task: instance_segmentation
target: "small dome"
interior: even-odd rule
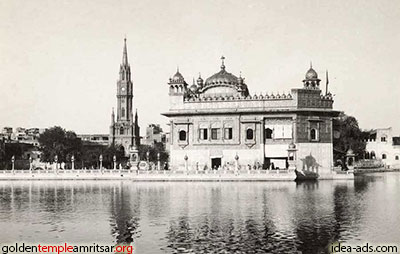
[[[296,145],[294,143],[290,143],[289,145],[289,149],[296,149]]]
[[[182,75],[179,71],[179,69],[173,77],[172,76],[172,81],[183,81],[184,79]]]
[[[194,84],[193,83],[190,87],[190,89],[192,92],[196,92],[198,87]]]
[[[244,78],[241,77],[241,74],[238,79],[237,78],[237,82],[240,84],[243,84],[244,82]]]
[[[316,71],[311,67],[310,68],[307,72],[305,76],[306,79],[318,79],[318,75]]]
[[[346,155],[349,156],[353,156],[354,154],[353,150],[351,148],[347,151]]]
[[[199,76],[197,80],[197,84],[200,86],[203,85],[203,81],[204,82],[200,75]]]

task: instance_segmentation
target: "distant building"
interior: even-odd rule
[[[127,156],[129,153],[129,149],[133,147],[138,147],[140,143],[140,131],[138,123],[138,116],[136,111],[134,116],[133,99],[133,84],[131,80],[131,73],[130,66],[128,62],[126,39],[124,41],[122,64],[120,65],[119,78],[117,82],[117,114],[115,119],[114,109],[112,110],[110,130],[109,140],[109,144],[118,144],[123,146]]]
[[[34,146],[39,146],[39,142],[38,139],[41,133],[42,134],[45,130],[46,129],[38,128],[30,128],[18,127],[13,131],[13,127],[4,127],[1,132],[0,135],[0,139],[8,143],[21,143],[30,144]]]
[[[13,132],[13,128],[11,127],[3,127],[2,132],[2,134],[6,134],[11,135]]]
[[[100,145],[107,146],[109,145],[109,135],[107,134],[80,134],[76,136],[79,138],[84,142],[88,142],[93,143]]]
[[[382,160],[382,162],[388,166],[393,167],[400,167],[400,136],[393,136],[391,127],[387,128],[382,128],[369,131],[369,136],[366,142],[366,150],[365,159],[378,159]]]
[[[190,86],[179,71],[169,80],[168,84],[170,103],[169,111],[162,114],[170,119],[170,164],[173,169],[189,167],[189,169],[217,168],[226,166],[230,167],[238,161],[242,168],[252,168],[256,165],[266,168],[288,168],[288,164],[294,164],[299,169],[316,170],[323,174],[330,174],[333,166],[332,119],[339,115],[338,111],[333,110],[333,96],[328,92],[322,95],[320,87],[320,80],[316,71],[311,67],[306,73],[302,88],[293,88],[289,94],[272,93],[268,94],[251,95],[243,77],[239,77],[227,72],[223,57],[220,70],[205,80],[200,77]],[[289,154],[290,150],[296,154]]]
[[[143,144],[148,145],[152,145],[155,143],[166,143],[166,132],[165,134],[159,124],[150,124],[146,129],[146,135],[142,141]]]

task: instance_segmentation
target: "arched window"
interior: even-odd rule
[[[386,159],[387,158],[386,154],[382,154],[382,159]]]
[[[371,159],[375,159],[376,157],[375,152],[373,151],[371,151],[370,156]]]
[[[399,160],[399,156],[397,154],[395,157],[395,160]]]
[[[182,130],[179,132],[179,141],[186,141],[186,131]]]
[[[316,129],[311,129],[310,132],[310,139],[314,141],[318,140],[318,134]]]
[[[246,135],[246,139],[249,140],[253,140],[254,138],[254,133],[253,129],[249,128],[248,130],[247,128]]]
[[[121,112],[122,117],[125,117],[125,108],[123,108],[122,107]]]
[[[120,127],[120,135],[124,135],[124,128],[122,127]]]
[[[273,130],[269,128],[266,128],[265,131],[265,139],[272,139]]]
[[[381,138],[381,142],[386,142],[386,136],[382,136]]]

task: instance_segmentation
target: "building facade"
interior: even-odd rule
[[[166,133],[163,132],[163,130],[159,124],[149,124],[146,128],[146,135],[141,142],[143,144],[151,146],[155,144],[156,143],[161,143],[166,144]]]
[[[173,169],[201,169],[230,168],[237,163],[242,168],[285,169],[291,164],[298,169],[314,170],[322,173],[330,173],[333,167],[332,118],[338,116],[338,111],[333,110],[333,98],[329,92],[322,94],[319,76],[312,67],[307,71],[302,88],[293,88],[289,94],[269,94],[251,95],[244,79],[227,72],[222,56],[222,64],[219,72],[211,76],[204,81],[200,76],[192,85],[188,85],[179,70],[168,82],[170,105],[169,111],[162,114],[169,118],[170,132],[169,142],[170,158],[170,164]]]
[[[108,146],[109,144],[109,135],[107,134],[78,134],[77,137],[79,138],[84,142],[89,142],[94,143],[99,145]]]
[[[134,147],[138,147],[140,143],[140,131],[138,123],[138,116],[136,110],[134,115],[133,90],[133,84],[131,78],[131,71],[128,59],[126,40],[125,38],[124,41],[122,63],[120,66],[119,77],[117,83],[117,113],[115,118],[114,108],[112,111],[111,117],[110,134],[109,142],[113,145],[118,144],[123,146],[126,155],[129,155],[129,150]]]
[[[373,130],[369,132],[369,137],[366,141],[366,150],[365,159],[374,159],[381,160],[386,165],[393,168],[400,168],[400,137],[392,135],[392,128],[390,127],[388,128],[382,128]]]

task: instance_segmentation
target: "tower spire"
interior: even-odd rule
[[[128,59],[127,52],[126,37],[124,39],[123,57],[122,62],[123,65],[128,65]]]

